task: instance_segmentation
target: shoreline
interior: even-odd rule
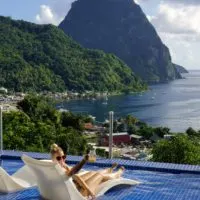
[[[150,89],[149,88],[146,90],[136,91],[128,92],[128,93],[116,91],[117,92],[110,92],[104,91],[106,92],[100,92],[86,91],[81,93],[68,91],[66,92],[45,92],[35,93],[36,95],[40,95],[45,96],[52,99],[54,102],[55,100],[55,104],[57,104],[61,103],[65,101],[78,100],[98,100],[102,99],[107,101],[108,96],[109,97],[121,95],[136,94],[141,94],[146,92]],[[7,111],[18,110],[17,107],[17,103],[22,100],[23,100],[25,96],[31,94],[29,93],[21,93],[19,92],[15,94],[0,94],[0,106],[4,107],[3,108],[3,111]]]
[[[71,92],[67,94],[66,93],[46,94],[40,94],[49,97],[56,101],[56,103],[61,103],[66,100],[68,101],[75,100],[92,100],[103,99],[107,99],[109,97],[117,96],[121,95],[142,94],[146,92],[151,89],[148,88],[147,90],[143,90],[135,92],[127,92],[129,93],[121,92],[87,92],[89,93],[85,92],[86,93]]]

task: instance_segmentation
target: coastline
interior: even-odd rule
[[[111,92],[107,92],[109,91],[102,92],[86,91],[81,93],[68,91],[69,92],[57,93],[50,93],[52,92],[44,93],[40,93],[40,95],[43,95],[51,98],[57,102],[55,103],[61,103],[66,100],[68,101],[73,100],[84,100],[88,99],[89,100],[106,99],[109,97],[121,95],[138,94],[142,94],[148,91],[150,89],[148,88],[149,89],[139,91],[135,91],[123,92],[119,91]]]
[[[108,91],[102,92],[86,91],[81,93],[77,92],[73,92],[69,91],[65,92],[49,92],[45,91],[45,92],[36,93],[36,95],[40,95],[45,96],[52,99],[56,104],[61,103],[64,101],[77,100],[83,100],[88,99],[93,100],[102,99],[106,99],[106,101],[108,97],[121,95],[130,94],[139,94],[147,92],[149,89],[149,88],[146,90],[137,91],[123,92],[119,91],[111,92],[106,92]],[[4,111],[8,111],[17,110],[17,103],[22,100],[23,100],[25,96],[31,94],[29,93],[23,93],[17,92],[19,93],[11,94],[0,94],[0,106],[2,106],[3,110]]]

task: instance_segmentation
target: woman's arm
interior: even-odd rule
[[[73,167],[69,167],[68,165],[65,165],[64,167],[66,171],[67,176],[68,174],[72,168]]]
[[[89,157],[87,154],[82,160],[73,167],[71,169],[67,168],[69,169],[66,168],[66,174],[69,176],[71,176],[75,174],[82,168],[84,164],[88,161]]]

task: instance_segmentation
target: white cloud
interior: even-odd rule
[[[177,4],[173,4],[161,3],[159,6],[159,10],[157,16],[152,19],[151,21],[159,31],[164,32],[175,33],[180,34],[184,33],[193,34],[200,34],[200,5],[195,5],[197,6],[191,5]]]
[[[139,0],[135,0],[135,3],[140,4],[140,1]]]
[[[200,63],[198,59],[197,58],[199,57],[198,52],[200,45],[200,40],[193,42],[192,41],[187,39],[188,35],[184,34],[168,33],[160,32],[158,33],[165,44],[169,47],[172,58],[175,63],[182,65],[187,68],[190,69],[199,69],[200,65]]]
[[[178,3],[174,3],[176,2],[171,3],[163,1],[162,0],[158,6],[158,12],[153,16],[147,16],[147,17],[155,27],[162,40],[169,48],[174,62],[182,65],[189,69],[199,68],[200,64],[200,61],[198,61],[198,56],[199,58],[198,52],[200,45],[200,5],[195,4],[197,5]]]
[[[151,23],[153,19],[154,21],[155,16],[146,15],[147,18]]]
[[[36,22],[40,24],[46,24],[50,23],[55,24],[57,23],[56,16],[55,18],[54,14],[49,6],[45,5],[41,5],[40,8],[40,13],[36,15]]]
[[[198,0],[164,0],[167,2],[174,3],[178,3],[191,4],[200,4],[200,1]]]
[[[144,2],[148,2],[148,0],[133,0],[136,2],[134,3],[140,4]]]
[[[41,5],[40,8],[39,14],[37,14],[35,18],[36,22],[36,23],[43,24],[51,24],[58,25],[64,18],[67,14],[71,7],[72,2],[76,1],[74,0],[50,0],[49,5]]]
[[[172,3],[176,4],[177,3],[188,4],[192,5],[193,3],[193,5],[196,4],[194,5],[200,4],[200,0],[162,0],[162,2]],[[152,2],[152,0],[135,0],[136,3],[141,3]]]

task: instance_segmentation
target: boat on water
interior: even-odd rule
[[[102,102],[103,105],[107,105],[108,104],[107,101]]]
[[[108,103],[108,101],[107,103],[108,99],[107,95],[106,95],[102,103],[102,104],[107,105]]]
[[[69,112],[69,110],[63,108],[59,108],[58,111],[61,112]]]
[[[88,116],[93,120],[97,119],[96,118],[95,116],[91,115]]]

